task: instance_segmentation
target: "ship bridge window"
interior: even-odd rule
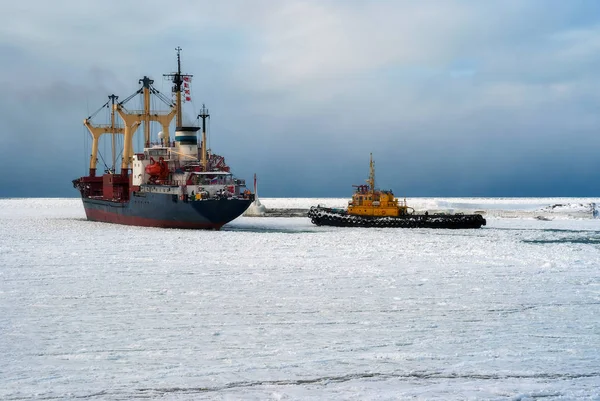
[[[166,149],[149,149],[148,152],[149,156],[158,157],[167,155],[167,153]]]
[[[198,184],[203,185],[231,185],[235,184],[233,176],[230,174],[204,174],[202,175],[195,175],[199,180]]]

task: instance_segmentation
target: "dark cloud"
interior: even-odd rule
[[[0,159],[12,172],[0,177],[0,196],[76,196],[69,181],[87,171],[89,151],[82,120],[115,93],[123,99],[137,89],[137,80],[146,74],[154,78],[156,87],[167,95],[170,87],[160,74],[175,70],[174,47],[183,46],[184,68],[194,74],[194,101],[188,112],[192,119],[203,102],[211,109],[210,144],[214,151],[224,155],[236,174],[249,180],[255,171],[259,176],[262,196],[345,196],[368,175],[368,152],[375,153],[378,183],[405,196],[595,196],[594,180],[600,167],[597,107],[599,102],[600,26],[596,18],[600,5],[587,1],[493,1],[476,3],[458,0],[410,2],[266,2],[242,3],[182,2],[180,9],[149,1],[146,7],[133,9],[127,2],[92,10],[84,3],[63,0],[59,9],[71,9],[71,13],[58,13],[55,5],[30,8],[12,4],[15,13],[29,10],[21,23],[0,18],[2,38],[0,45],[0,90]],[[158,9],[161,15],[154,24],[145,23]]]

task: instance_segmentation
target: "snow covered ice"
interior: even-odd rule
[[[411,399],[466,400],[600,400],[600,220],[591,218],[590,199],[420,199],[408,203],[430,208],[486,211],[487,226],[479,230],[377,229],[316,227],[306,218],[241,217],[218,231],[172,230],[122,226],[87,221],[79,199],[0,199],[0,399],[149,399],[184,400],[213,399],[343,399],[366,400]],[[268,207],[306,207],[319,203],[342,207],[344,200],[264,199],[263,204]],[[538,221],[540,212],[550,219]]]

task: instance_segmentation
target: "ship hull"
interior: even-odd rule
[[[86,197],[82,198],[84,207],[88,220],[126,225],[167,228],[204,229],[218,229],[243,214],[251,203],[252,199],[237,199],[233,198],[211,199],[196,201],[183,201],[175,194],[137,193],[128,201],[111,201],[99,198]]]
[[[313,224],[320,226],[353,227],[384,227],[407,228],[432,228],[455,229],[476,229],[486,225],[486,220],[479,214],[412,214],[393,217],[390,216],[386,217],[363,216],[350,215],[344,210],[312,206],[308,212],[308,216]]]

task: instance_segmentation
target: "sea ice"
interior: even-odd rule
[[[487,217],[488,225],[479,230],[377,229],[316,227],[306,218],[240,217],[217,232],[120,226],[87,221],[78,199],[0,199],[0,353],[0,399],[121,399],[152,398],[180,400],[216,399],[496,399],[592,400],[600,398],[600,220],[566,216],[548,221],[533,219],[533,212],[524,218]],[[464,200],[414,200],[415,204],[457,208],[457,204],[488,210],[485,205],[501,205],[500,210],[534,211],[552,204],[587,204],[589,199],[517,200]],[[340,206],[337,200],[264,198],[264,205],[297,208],[319,203]]]

